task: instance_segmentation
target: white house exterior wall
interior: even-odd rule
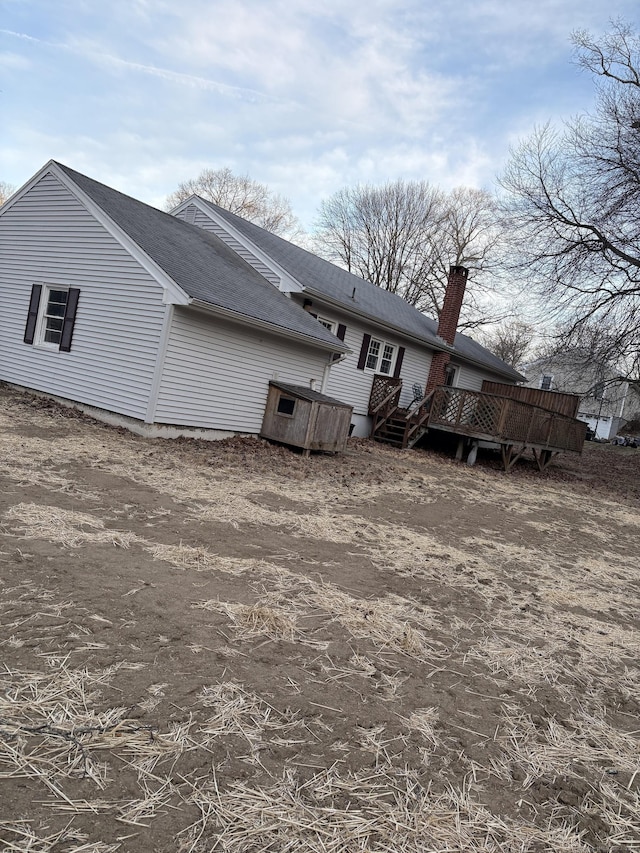
[[[352,351],[342,360],[334,364],[331,368],[326,393],[354,407],[353,420],[355,426],[354,435],[366,436],[370,434],[371,425],[368,410],[374,371],[357,369],[364,334],[368,334],[405,349],[401,370],[403,384],[400,405],[408,405],[413,399],[412,386],[417,383],[424,389],[430,368],[431,354],[428,350],[420,348],[401,338],[380,329],[374,324],[354,319],[329,307],[324,307],[314,298],[312,310],[320,316],[346,327],[344,342]]]
[[[279,288],[281,284],[280,276],[258,258],[238,240],[231,235],[210,217],[204,213],[195,204],[191,204],[176,214],[177,217],[215,234],[265,278]]]
[[[268,391],[268,383],[272,379],[310,387],[311,380],[315,380],[316,390],[320,389],[324,369],[328,360],[327,353],[243,326],[230,323],[191,309],[175,308],[155,413],[154,422],[257,434],[260,430]]]
[[[54,175],[46,174],[0,217],[0,285],[3,296],[3,310],[0,314],[0,378],[6,381],[136,418],[144,419],[153,379],[157,349],[166,307],[162,303],[162,288],[86,209]],[[80,288],[80,294],[71,349],[68,353],[22,342],[33,283]]]
[[[455,382],[455,386],[466,390],[477,391],[481,391],[483,380],[503,382],[504,379],[487,371],[483,371],[465,364],[459,364],[452,359],[451,364],[457,366],[458,370]]]

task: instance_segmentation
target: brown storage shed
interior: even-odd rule
[[[336,452],[344,450],[349,433],[352,411],[351,406],[307,387],[287,384],[271,380],[261,432],[262,437],[293,446],[302,448],[306,451],[319,450]]]

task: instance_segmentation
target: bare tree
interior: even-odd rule
[[[425,181],[413,182],[398,180],[381,186],[363,185],[340,190],[321,204],[314,239],[316,249],[321,255],[380,287],[398,294],[417,308],[437,316],[441,307],[450,264],[468,266],[472,272],[462,325],[466,327],[477,325],[482,312],[476,298],[480,288],[478,273],[487,268],[497,237],[494,203],[488,193],[461,187],[447,195]]]
[[[597,328],[601,357],[638,362],[640,326],[640,38],[619,21],[599,42],[582,30],[573,35],[577,64],[596,77],[596,101],[592,113],[568,121],[560,131],[544,125],[514,151],[501,182],[506,191],[505,206],[506,223],[514,239],[513,251],[527,271],[533,286],[544,300],[547,317],[563,322],[565,346],[576,346],[589,331]]]
[[[4,204],[11,196],[16,191],[16,187],[4,181],[0,181],[0,205]]]
[[[285,198],[272,192],[267,186],[244,175],[236,175],[228,167],[219,169],[205,169],[195,178],[183,182],[166,198],[165,209],[170,210],[192,195],[196,194],[274,233],[281,235],[293,236],[301,232],[301,227],[291,208],[290,202]]]
[[[469,268],[469,278],[463,309],[461,326],[468,329],[494,322],[503,318],[495,304],[490,304],[490,298],[498,287],[498,275],[501,259],[502,234],[499,225],[495,199],[488,191],[467,187],[457,187],[444,196],[445,216],[430,240],[427,280],[432,297],[433,313],[438,315],[442,302],[450,265],[461,265]]]
[[[516,369],[520,368],[526,361],[531,352],[535,331],[533,326],[521,320],[505,320],[483,336],[483,344],[495,355]]]

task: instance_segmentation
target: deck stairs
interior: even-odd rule
[[[371,437],[375,440],[402,449],[412,448],[427,431],[426,422],[428,418],[428,404],[431,395],[417,401],[408,408],[403,408],[398,405],[402,386],[400,381],[376,375],[369,410],[373,418],[373,426]]]
[[[546,468],[554,456],[563,451],[582,452],[587,424],[565,414],[517,398],[518,390],[498,394],[440,385],[420,400],[416,400],[407,408],[400,407],[399,402],[402,390],[402,380],[386,376],[376,375],[373,382],[369,405],[369,413],[372,418],[371,438],[402,449],[413,447],[429,428],[458,435],[459,453],[465,446],[470,449],[468,463],[472,465],[479,442],[487,442],[500,448],[505,469],[509,471],[526,450],[532,452],[541,471]]]
[[[404,437],[406,429],[406,410],[402,409],[396,409],[392,414],[385,419],[375,432],[374,437],[375,440],[396,447],[403,448],[404,444]]]

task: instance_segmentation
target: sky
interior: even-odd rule
[[[593,81],[573,64],[570,34],[579,27],[601,35],[618,16],[635,26],[640,23],[637,0],[247,0],[108,0],[0,0],[0,180],[19,187],[51,158],[148,203],[162,207],[167,194],[205,168],[227,167],[260,181],[287,198],[306,229],[311,230],[320,202],[342,187],[400,179],[425,180],[446,190],[461,185],[492,189],[512,146],[546,120],[557,122],[590,108],[593,96]]]

